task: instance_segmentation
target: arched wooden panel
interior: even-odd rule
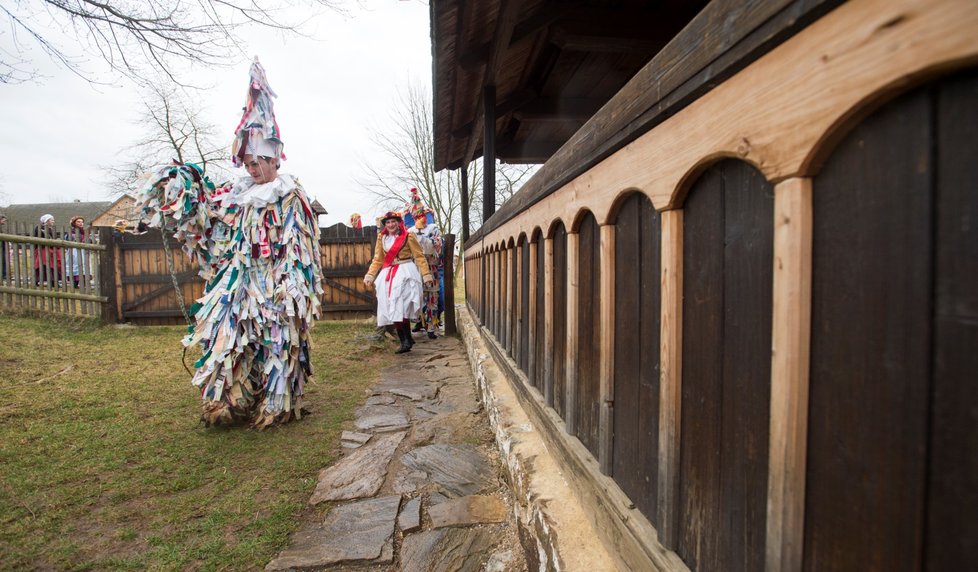
[[[519,247],[521,253],[520,281],[520,294],[518,338],[518,366],[529,378],[529,337],[530,305],[529,301],[530,293],[530,250],[533,246],[524,238]]]
[[[612,476],[640,511],[655,525],[658,481],[658,461],[660,316],[661,218],[648,198],[636,193],[623,202],[616,220],[615,261],[615,307],[614,400]]]
[[[600,365],[599,361],[600,333],[600,239],[599,227],[594,215],[589,212],[582,218],[579,229],[580,275],[578,282],[578,311],[577,364],[574,433],[594,456],[598,458],[600,397]]]
[[[552,402],[548,402],[563,419],[564,413],[564,402],[566,394],[565,383],[566,377],[567,319],[567,235],[564,225],[559,223],[553,233],[553,359]]]
[[[531,246],[536,249],[536,279],[537,283],[536,294],[536,315],[534,316],[536,333],[533,350],[535,356],[534,367],[531,377],[531,383],[545,395],[547,396],[545,376],[545,359],[546,325],[545,321],[546,313],[545,307],[546,299],[545,295],[547,290],[546,283],[547,274],[545,268],[546,260],[546,239],[542,236]],[[551,388],[551,400],[547,403],[552,407],[552,385]]]
[[[868,117],[841,142],[813,182],[812,328],[804,562],[804,570],[959,570],[978,568],[978,389],[978,180],[978,73],[972,71],[902,96]]]
[[[724,160],[708,168],[690,190],[684,208],[683,259],[683,304],[680,463],[677,551],[693,571],[763,570],[765,551],[770,389],[773,226],[773,188],[755,168],[736,160]]]
[[[517,246],[508,249],[509,255],[508,289],[510,293],[510,318],[507,325],[509,330],[506,337],[508,349],[511,357],[516,361],[519,357],[518,341],[517,339],[521,302],[519,295],[521,288],[521,280],[520,275],[521,267],[519,256],[522,249]]]

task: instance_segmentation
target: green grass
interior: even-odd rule
[[[286,545],[288,537],[305,520],[321,517],[326,508],[312,509],[306,505],[320,469],[335,459],[340,433],[390,357],[389,348],[361,339],[374,330],[372,323],[320,322],[313,331],[315,383],[307,385],[305,405],[313,414],[297,422],[258,433],[244,428],[206,429],[198,422],[199,397],[181,363],[180,327],[114,328],[83,320],[0,316],[0,569],[127,570],[237,570],[260,569]],[[185,360],[191,365],[199,352],[190,349]]]

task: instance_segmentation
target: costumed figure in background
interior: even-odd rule
[[[350,218],[350,226],[355,229],[362,229],[362,224],[361,215],[358,213],[353,213]]]
[[[433,284],[424,288],[422,300],[422,306],[415,331],[426,331],[429,338],[434,340],[437,336],[437,330],[440,324],[440,282],[442,271],[442,258],[443,240],[439,227],[435,224],[432,211],[424,207],[417,189],[411,188],[412,193],[410,209],[414,224],[410,232],[417,234],[418,241],[421,246],[433,278]]]
[[[206,426],[248,423],[259,429],[301,417],[304,386],[312,374],[310,329],[319,312],[322,291],[318,223],[305,192],[295,177],[278,173],[283,147],[272,106],[272,93],[257,57],[251,67],[251,80],[244,115],[236,131],[232,163],[245,166],[249,174],[231,185],[217,189],[194,164],[176,164],[156,169],[138,199],[144,220],[181,242],[184,250],[198,265],[205,282],[205,293],[189,309],[194,322],[183,342],[184,346],[200,345],[204,355],[194,364],[197,369],[192,382],[201,392],[203,403],[202,420]]]
[[[377,312],[377,324],[381,327],[393,324],[397,331],[401,344],[395,353],[400,354],[409,351],[414,344],[409,322],[420,311],[423,287],[429,287],[434,283],[420,245],[415,234],[407,232],[400,213],[392,211],[385,214],[380,221],[384,228],[378,233],[373,260],[364,278],[364,283],[368,288],[376,282]]]

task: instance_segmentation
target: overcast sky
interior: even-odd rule
[[[285,38],[270,32],[249,35],[240,63],[228,69],[194,70],[191,81],[215,86],[200,94],[208,120],[226,134],[228,150],[246,98],[251,57],[257,54],[277,95],[275,109],[288,159],[281,170],[299,177],[308,193],[321,202],[330,213],[324,223],[347,222],[351,213],[358,212],[369,221],[378,210],[356,180],[364,180],[363,163],[383,165],[385,161],[369,140],[369,129],[383,129],[391,120],[390,106],[409,84],[424,85],[430,92],[431,58],[427,3],[417,1],[389,0],[364,0],[358,4],[349,4],[347,16],[323,11],[306,29],[317,39]],[[134,123],[138,112],[138,93],[130,84],[117,87],[94,86],[51,63],[43,53],[35,49],[31,62],[49,77],[37,83],[0,84],[0,148],[3,158],[0,174],[0,204],[111,200],[116,197],[105,185],[106,176],[100,166],[127,162],[123,150],[138,139],[143,131]],[[9,35],[5,21],[0,32],[0,48],[8,48]]]

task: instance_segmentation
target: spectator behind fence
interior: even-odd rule
[[[62,256],[61,249],[53,246],[40,245],[36,250],[34,262],[35,274],[35,285],[46,284],[54,287],[62,278]],[[33,235],[38,238],[56,239],[55,218],[49,214],[43,214],[39,220],[39,225],[35,227]]]
[[[67,252],[68,258],[66,267],[72,278],[73,285],[77,289],[85,268],[87,260],[87,254],[84,249],[72,248]],[[76,215],[70,219],[69,229],[64,236],[65,241],[84,243],[87,237],[84,225],[84,218]]]

